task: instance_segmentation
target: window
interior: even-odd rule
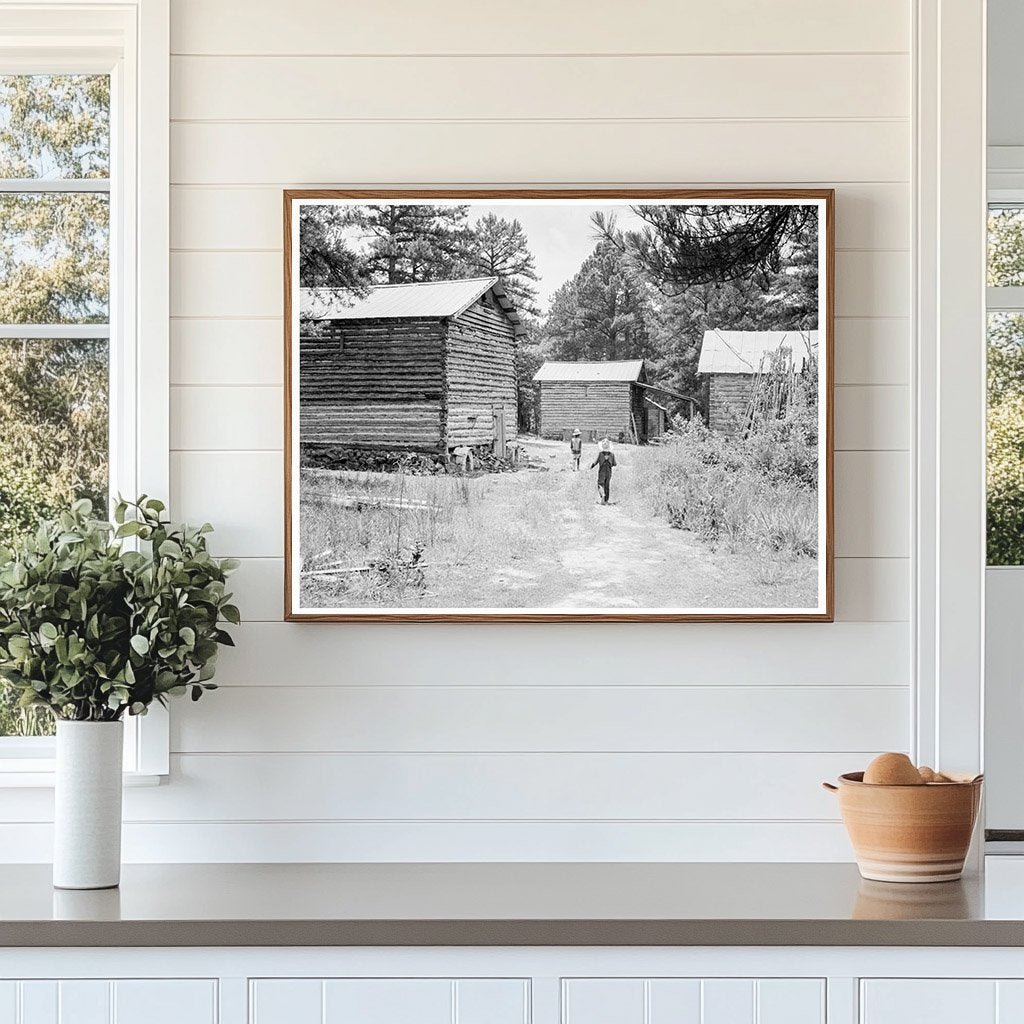
[[[116,5],[39,0],[0,7],[0,283],[0,544],[26,529],[36,518],[80,495],[88,497],[105,513],[112,494],[169,496],[168,389],[168,5],[160,0],[126,0]],[[0,784],[46,783],[53,768],[49,718],[25,716],[0,685]],[[157,712],[128,721],[125,770],[153,776],[168,771],[167,715]]]
[[[10,543],[42,516],[49,516],[78,497],[89,497],[101,515],[108,506],[109,249],[110,239],[110,75],[0,75],[0,284],[0,543]],[[49,735],[53,730],[49,714],[20,710],[6,688],[0,691],[0,736]]]
[[[988,223],[988,367],[987,386],[988,408],[987,473],[987,561],[990,566],[1024,566],[1024,205],[1004,205],[990,207]]]

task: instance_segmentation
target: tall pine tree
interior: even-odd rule
[[[538,313],[536,305],[537,291],[533,284],[539,280],[525,233],[518,219],[509,220],[490,213],[474,223],[466,260],[468,271],[475,276],[499,276],[508,296],[519,312],[534,315]]]

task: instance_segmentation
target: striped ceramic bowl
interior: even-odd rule
[[[838,794],[840,811],[851,841],[861,875],[867,879],[890,882],[921,883],[957,880],[961,875],[980,807],[982,776],[954,776],[955,781],[908,786],[867,784],[863,782],[863,772],[840,775],[838,787],[825,782],[825,788]]]

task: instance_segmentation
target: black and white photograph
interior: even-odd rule
[[[780,192],[421,193],[293,192],[285,193],[288,440],[286,484],[287,596],[289,618],[590,619],[831,619],[831,191]]]

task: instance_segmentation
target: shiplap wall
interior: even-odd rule
[[[381,5],[328,0],[172,0],[172,497],[176,515],[216,522],[218,551],[244,558],[236,588],[246,621],[220,667],[220,691],[174,713],[171,784],[126,793],[128,859],[847,859],[850,853],[832,801],[818,783],[909,742],[910,614],[910,0],[654,0],[643,4],[401,0]],[[833,185],[838,189],[836,464],[837,623],[831,625],[334,625],[281,623],[282,487],[281,188],[332,184],[468,185],[691,184]],[[11,818],[43,828],[51,809],[46,796],[6,793]]]

